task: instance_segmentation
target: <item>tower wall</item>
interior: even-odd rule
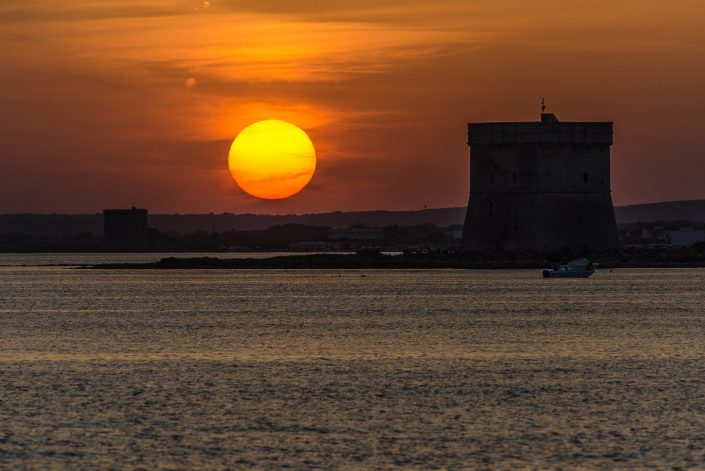
[[[605,250],[619,247],[617,231],[610,190],[610,147],[612,143],[612,123],[562,123],[556,122],[469,124],[468,141],[471,151],[470,196],[463,235],[463,245],[470,250],[496,249],[515,250],[555,250],[567,248],[581,250]]]

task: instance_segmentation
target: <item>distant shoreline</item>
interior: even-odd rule
[[[193,214],[153,213],[149,215],[149,226],[166,233],[189,234],[199,231],[212,232],[262,230],[278,225],[293,224],[327,227],[345,227],[356,224],[363,224],[370,227],[401,226],[432,224],[442,227],[465,224],[466,206],[408,210],[339,211],[301,214],[260,214],[244,213],[240,214],[222,213],[213,214],[197,213]],[[17,234],[65,237],[88,233],[101,237],[103,232],[103,214],[97,212],[73,214],[0,213],[0,226],[3,234]],[[644,222],[688,220],[695,221],[705,221],[705,200],[677,200],[614,206],[618,224]]]
[[[540,269],[549,267],[554,263],[544,260],[476,260],[459,257],[435,257],[419,258],[400,255],[389,255],[361,256],[353,254],[315,254],[313,255],[291,255],[257,259],[253,258],[225,259],[211,257],[185,258],[168,257],[156,262],[134,263],[106,263],[85,265],[77,267],[82,269],[137,270],[232,269],[334,269],[343,270],[366,269]],[[698,268],[705,267],[705,260],[654,260],[624,261],[613,259],[596,259],[602,269],[627,268]]]

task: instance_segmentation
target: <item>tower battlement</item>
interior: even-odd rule
[[[478,145],[574,145],[578,146],[589,145],[611,145],[613,141],[613,123],[609,122],[510,122],[506,123],[468,123],[468,142],[469,146]]]

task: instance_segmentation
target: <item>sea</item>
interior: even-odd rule
[[[539,270],[90,270],[71,266],[85,263],[158,260],[163,254],[83,254],[0,255],[0,469],[705,469],[705,269],[603,269],[588,279],[543,279]]]

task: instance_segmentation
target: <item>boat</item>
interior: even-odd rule
[[[589,278],[595,271],[598,264],[590,262],[589,260],[585,258],[573,260],[564,265],[557,265],[550,269],[543,270],[543,278]]]

